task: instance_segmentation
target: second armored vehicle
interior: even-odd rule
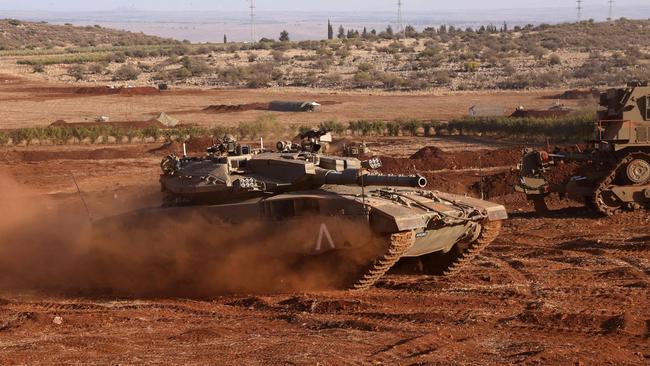
[[[595,125],[594,138],[588,150],[575,152],[556,151],[552,152],[527,150],[520,165],[520,180],[515,189],[524,193],[535,202],[538,209],[545,210],[544,197],[555,192],[585,203],[605,215],[611,215],[627,210],[650,209],[650,86],[646,83],[630,83],[626,89],[611,89],[601,94],[598,121]],[[580,175],[572,177],[567,182],[551,183],[547,177],[550,170],[555,166],[565,162],[576,162],[580,167]]]

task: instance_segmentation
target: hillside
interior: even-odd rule
[[[11,19],[0,20],[0,50],[29,49],[48,49],[58,47],[86,47],[109,46],[156,45],[177,43],[176,41],[143,34],[92,26],[79,27],[70,25],[54,25],[43,23],[28,22]]]
[[[332,89],[380,89],[392,91],[433,90],[509,90],[559,88],[588,88],[620,85],[631,79],[650,79],[650,20],[619,19],[611,22],[587,21],[567,24],[510,27],[504,24],[462,29],[450,26],[430,27],[418,30],[408,26],[404,35],[396,34],[390,26],[382,30],[332,28],[332,40],[293,42],[288,34],[281,41],[264,38],[254,45],[245,43],[148,45],[152,42],[173,42],[155,37],[91,27],[82,28],[72,36],[60,30],[67,27],[28,23],[13,26],[5,21],[4,26],[16,28],[8,34],[26,34],[36,40],[59,38],[82,45],[92,41],[96,44],[134,45],[122,47],[67,48],[63,51],[5,51],[5,55],[19,57],[0,58],[0,68],[21,73],[41,73],[48,79],[71,82],[107,83],[121,81],[142,85],[164,82],[169,84],[211,87],[302,87]],[[57,31],[49,35],[50,26]]]

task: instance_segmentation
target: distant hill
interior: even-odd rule
[[[11,19],[0,20],[0,50],[27,49],[46,49],[60,47],[85,47],[108,46],[154,45],[165,44],[174,44],[179,42],[174,40],[132,32],[110,29],[97,26],[86,26],[82,27],[70,25],[53,25],[42,22],[28,22]]]

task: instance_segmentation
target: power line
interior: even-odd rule
[[[250,0],[250,24],[251,30],[250,28],[251,43],[254,44],[256,43],[255,24],[255,9],[254,0]]]
[[[582,15],[583,5],[582,7],[583,0],[577,0],[577,21],[580,22],[582,17]]]
[[[404,4],[402,0],[398,0],[398,30],[397,28],[398,39],[400,36],[400,34],[404,34],[404,38],[406,38],[404,26],[403,14],[402,9],[403,4]]]

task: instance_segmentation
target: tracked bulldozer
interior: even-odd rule
[[[238,143],[229,135],[218,144],[208,149],[206,155],[195,157],[169,155],[162,161],[160,181],[163,194],[163,207],[143,210],[128,216],[129,222],[158,221],[162,217],[190,217],[244,227],[253,227],[266,244],[256,249],[272,255],[295,259],[296,263],[312,263],[321,259],[327,262],[327,270],[333,272],[345,270],[347,274],[339,286],[360,290],[370,287],[402,258],[417,259],[420,271],[449,275],[458,271],[496,238],[507,215],[504,206],[473,198],[426,190],[427,180],[421,175],[405,176],[380,174],[381,162],[375,158],[364,161],[349,157],[328,156],[321,153],[323,141],[332,141],[328,131],[314,130],[301,135],[301,142],[278,142],[277,151],[271,152]],[[220,230],[215,229],[215,238]]]
[[[515,189],[527,195],[535,204],[536,209],[545,211],[547,208],[543,199],[550,194],[555,193],[583,203],[604,215],[613,215],[624,211],[650,209],[650,87],[647,83],[635,82],[630,84],[625,88],[608,90],[600,95],[598,119],[595,125],[593,140],[588,141],[588,148],[583,151],[566,152],[557,150],[552,152],[526,149],[519,167],[520,177]],[[575,162],[579,167],[579,174],[563,182],[551,182],[548,178],[550,171],[559,165],[568,162]]]

